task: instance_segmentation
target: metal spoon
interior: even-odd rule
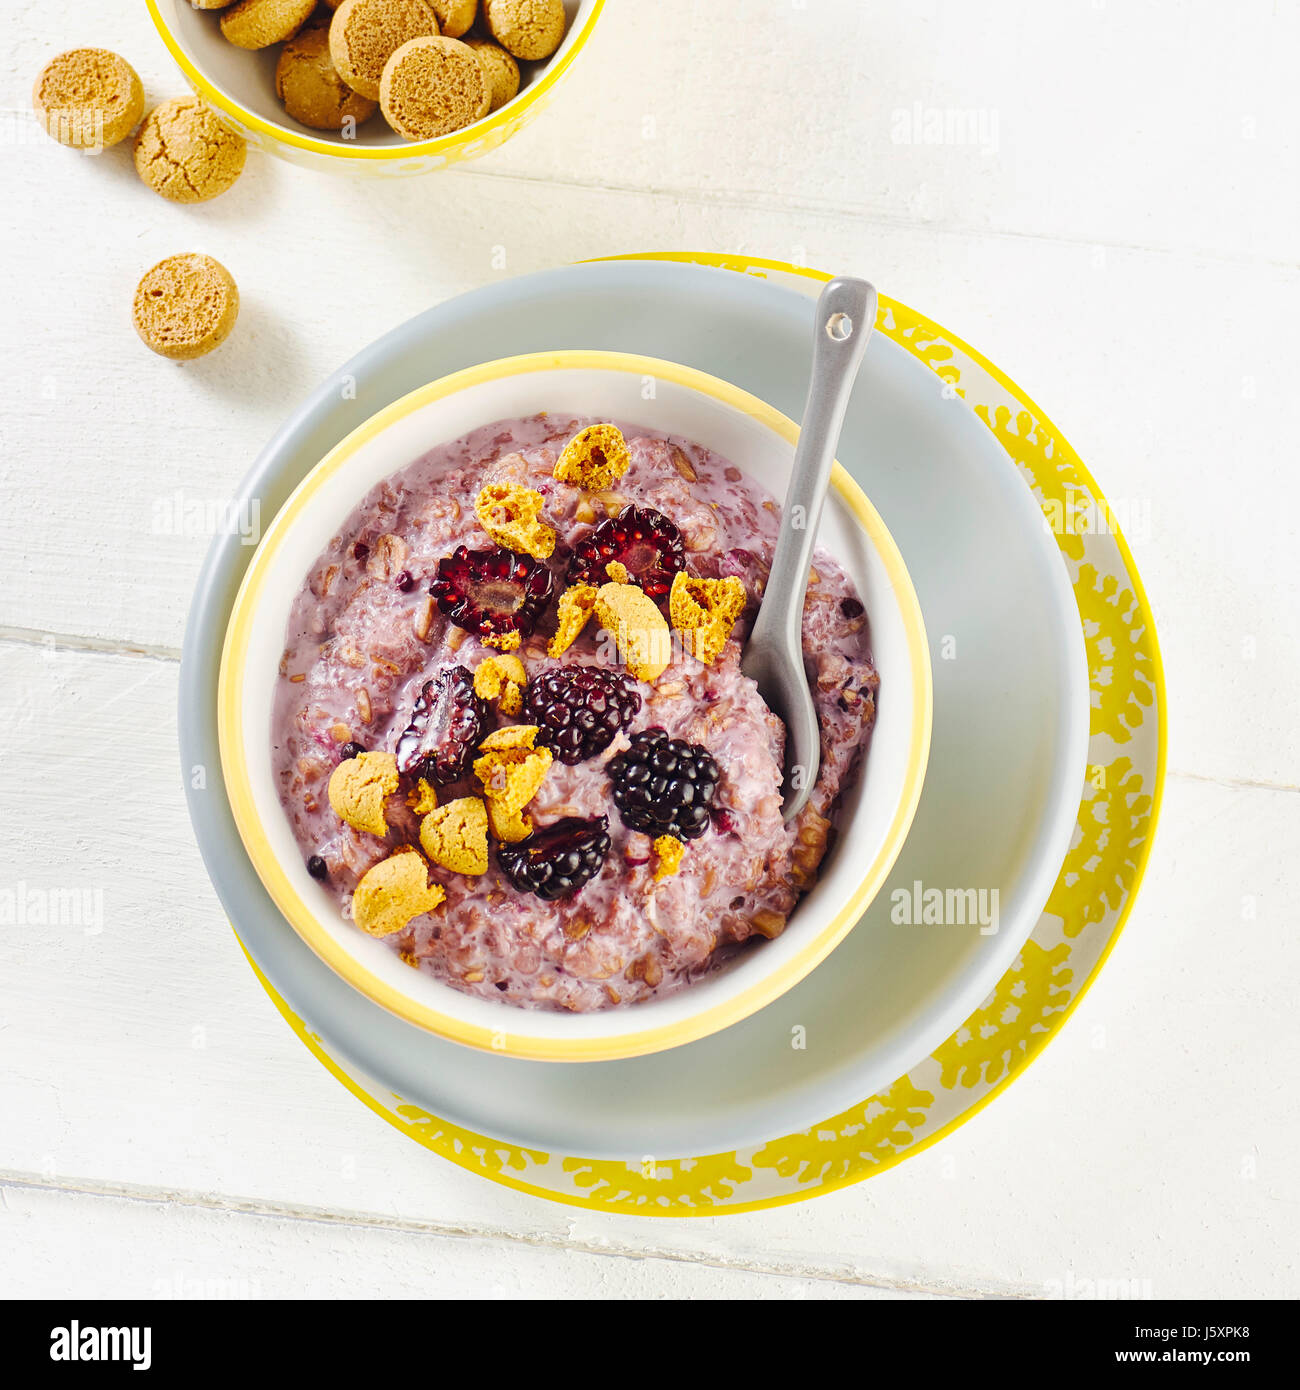
[[[788,821],[803,808],[816,781],[820,758],[819,726],[805,671],[802,646],[802,620],[808,576],[820,518],[849,396],[875,323],[877,295],[866,281],[838,276],[827,284],[817,302],[811,379],[773,561],[760,608],[742,654],[741,671],[754,679],[765,702],[784,722],[786,730],[783,818]]]

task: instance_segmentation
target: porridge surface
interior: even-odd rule
[[[739,668],[740,651],[763,588],[778,530],[779,509],[774,500],[727,460],[685,441],[624,424],[631,464],[610,491],[593,494],[554,479],[552,469],[567,440],[592,421],[562,414],[491,424],[432,451],[372,489],[314,565],[292,607],[273,717],[272,750],[279,794],[301,847],[347,916],[358,880],[370,867],[419,839],[419,817],[403,791],[388,798],[386,837],[351,828],[331,810],[327,789],[332,772],[356,747],[395,752],[423,684],[446,667],[474,668],[500,653],[444,618],[427,593],[440,560],[462,544],[478,550],[492,545],[474,515],[474,498],[489,483],[517,483],[543,494],[542,520],[558,533],[550,566],[560,595],[572,546],[628,503],[661,511],[681,532],[688,573],[712,580],[734,575],[744,584],[747,607],[711,666],[675,646],[671,662],[654,683],[635,682],[641,709],[602,754],[574,765],[553,761],[526,812],[536,831],[564,817],[608,817],[610,848],[599,873],[571,896],[551,901],[517,890],[501,873],[495,849],[485,874],[467,875],[431,865],[430,880],[445,889],[445,902],[384,939],[410,964],[465,992],[519,1006],[595,1010],[663,995],[686,985],[750,942],[778,934],[827,849],[842,789],[856,777],[874,720],[877,681],[862,604],[840,565],[818,550],[804,612],[804,652],[822,733],[822,764],[810,803],[790,827],[780,818],[783,727]],[[709,829],[686,843],[678,871],[657,879],[651,836],[623,825],[606,768],[638,731],[656,727],[708,750],[720,772]],[[554,601],[517,651],[530,680],[557,666],[610,666],[610,644],[595,618],[561,657],[546,655],[556,621]],[[439,804],[483,792],[472,775],[437,790]],[[494,709],[486,728],[528,722]]]

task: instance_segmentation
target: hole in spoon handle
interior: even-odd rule
[[[843,342],[850,338],[854,330],[854,324],[852,318],[847,314],[840,312],[835,312],[828,317],[825,326],[827,336],[836,341]]]

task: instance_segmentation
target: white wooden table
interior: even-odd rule
[[[861,3],[857,0],[613,0],[589,50],[545,117],[497,154],[449,175],[366,185],[308,174],[255,155],[236,190],[205,208],[169,206],[136,181],[126,147],[87,160],[34,135],[22,115],[36,69],[58,49],[94,42],[127,54],[155,100],[183,90],[141,4],[52,0],[6,15],[0,473],[0,888],[90,892],[102,930],[7,922],[0,938],[0,1294],[191,1296],[530,1294],[706,1297],[1041,1295],[1054,1281],[1135,1277],[1158,1296],[1296,1295],[1296,865],[1300,858],[1300,487],[1291,432],[1300,362],[1299,187],[1292,70],[1300,19],[1294,3],[1133,3]],[[174,734],[178,645],[208,534],[174,524],[178,503],[219,504],[288,409],[353,351],[424,306],[494,279],[595,255],[652,249],[736,251],[862,274],[972,342],[1042,402],[1111,495],[1147,513],[1129,537],[1158,613],[1170,687],[1171,771],[1155,858],[1123,941],[1062,1035],[1009,1092],[932,1150],[846,1192],[766,1213],[679,1222],[606,1217],[542,1203],[446,1166],[367,1112],[310,1058],[254,983],[205,878],[183,805]],[[180,368],[144,352],[128,323],[135,278],[163,254],[208,249],[236,274],[245,303],[236,338],[211,358]],[[924,142],[934,113],[974,113],[963,138]]]

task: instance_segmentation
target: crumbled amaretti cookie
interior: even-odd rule
[[[235,281],[225,267],[211,257],[199,254],[182,254],[164,259],[145,273],[137,287],[133,307],[133,323],[140,338],[153,352],[173,360],[193,360],[215,349],[231,334],[239,313],[239,295]]]
[[[736,622],[746,608],[747,596],[743,582],[735,576],[718,579],[698,578],[680,570],[674,578],[669,599],[669,611],[673,627],[681,634],[684,649],[706,665],[711,665],[723,649]]]
[[[497,545],[541,559],[548,559],[555,550],[556,532],[541,519],[545,500],[540,492],[512,482],[489,483],[480,491],[475,502],[475,515],[482,527]]]
[[[520,811],[507,809],[502,803],[494,799],[488,799],[486,803],[488,818],[493,836],[500,841],[507,843],[518,843],[532,833],[532,821]]]
[[[364,752],[339,764],[330,776],[328,795],[331,807],[340,818],[355,829],[382,837],[387,834],[388,827],[384,809],[387,797],[398,791],[399,779],[395,755],[385,752]]]
[[[625,474],[630,464],[630,451],[620,430],[612,424],[597,424],[585,428],[568,441],[553,469],[553,475],[557,480],[591,491],[605,491]]]
[[[69,147],[93,150],[111,147],[125,139],[140,121],[144,108],[144,92],[138,75],[126,60],[106,49],[84,48],[66,51],[51,59],[39,73],[33,88],[33,107],[41,124],[51,137]]]
[[[413,919],[437,908],[446,898],[442,885],[428,883],[428,867],[422,855],[413,849],[404,849],[372,866],[359,881],[352,899],[353,919],[358,927],[374,936],[383,937],[402,930]]]
[[[534,747],[538,728],[531,725],[513,725],[494,731],[479,745],[481,756],[473,762],[473,771],[482,784],[490,807],[494,802],[507,816],[521,812],[537,793],[551,765],[552,757],[550,749]]]
[[[488,871],[487,835],[488,819],[485,803],[479,797],[462,797],[449,802],[423,818],[419,832],[420,844],[430,861],[453,872],[479,877]]]
[[[561,594],[557,603],[558,627],[548,646],[548,656],[558,658],[568,649],[583,631],[594,610],[598,590],[595,585],[580,583],[569,586]]]
[[[497,701],[500,712],[507,716],[517,715],[522,707],[522,691],[527,682],[526,668],[520,658],[512,654],[505,654],[487,658],[474,671],[474,691],[480,698]]]
[[[655,603],[637,585],[611,582],[600,587],[595,598],[595,612],[602,626],[611,634],[630,673],[639,680],[649,683],[657,679],[670,663],[672,652],[671,633],[667,622]]]

